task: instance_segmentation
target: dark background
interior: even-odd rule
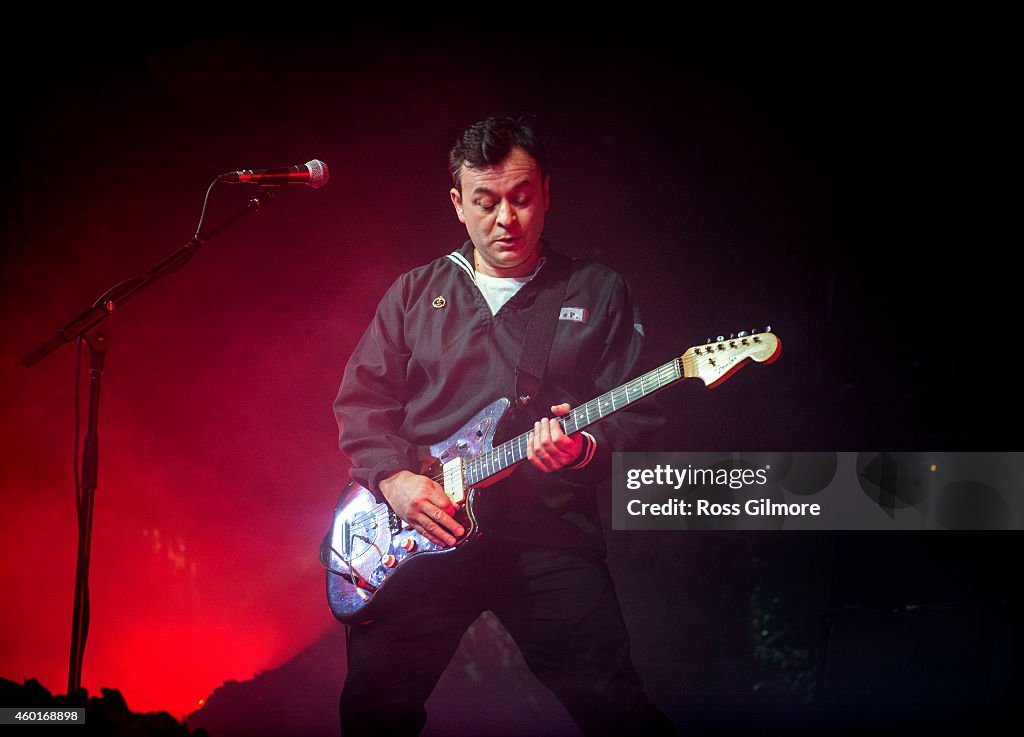
[[[16,605],[3,608],[0,671],[8,678],[37,677],[56,692],[65,680],[75,552],[71,457],[74,348],[69,345],[30,370],[17,360],[120,280],[145,270],[192,236],[208,182],[221,171],[289,165],[320,157],[332,167],[326,189],[288,188],[113,317],[101,416],[102,454],[93,557],[93,620],[84,678],[87,688],[119,687],[133,708],[188,713],[219,684],[231,681],[197,717],[214,735],[278,724],[330,732],[343,669],[342,633],[325,608],[316,549],[346,474],[330,406],[345,361],[384,290],[399,273],[458,247],[466,235],[448,203],[447,149],[465,125],[491,115],[533,113],[550,149],[553,200],[545,235],[567,254],[593,257],[626,274],[639,295],[657,363],[712,336],[771,325],[786,346],[777,364],[747,368],[713,392],[688,382],[661,396],[672,418],[656,444],[663,451],[1013,450],[1009,307],[1018,282],[998,220],[1006,201],[993,176],[1005,157],[1004,46],[966,27],[941,35],[911,20],[806,34],[777,31],[753,41],[683,32],[648,18],[589,33],[552,26],[526,34],[518,20],[486,31],[463,22],[432,28],[160,32],[117,38],[74,34],[5,48],[8,103],[1,298],[7,329],[0,366],[3,452],[2,588]],[[1016,533],[609,533],[609,552],[641,671],[655,699],[679,725],[803,727],[989,724],[1002,715],[1019,680],[1016,595],[1008,559],[1019,546]],[[435,694],[428,730],[573,733],[565,715],[530,681],[502,633],[481,619]],[[206,223],[216,223],[246,203],[247,186],[214,188]],[[471,687],[473,709],[456,706]]]

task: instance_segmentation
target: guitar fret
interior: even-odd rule
[[[577,407],[562,419],[564,431],[568,434],[574,434],[648,395],[682,378],[682,362],[680,358],[675,359]],[[527,459],[528,433],[524,433],[482,453],[476,458],[467,460],[464,467],[467,485],[473,486]]]

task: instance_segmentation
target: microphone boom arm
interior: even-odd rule
[[[55,335],[21,358],[22,366],[30,367],[62,345],[88,333],[101,323],[109,314],[164,275],[181,269],[200,247],[250,212],[258,212],[264,203],[272,198],[280,186],[276,185],[263,185],[255,197],[250,200],[245,207],[205,234],[198,233],[188,242],[141,275],[121,282],[105,292],[94,304],[57,331]]]

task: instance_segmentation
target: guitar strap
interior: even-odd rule
[[[521,353],[515,375],[515,387],[516,409],[522,410],[538,395],[545,373],[549,354],[567,288],[572,262],[570,258],[550,249],[547,254],[547,260],[539,276],[543,281],[534,303],[532,316],[525,335]]]

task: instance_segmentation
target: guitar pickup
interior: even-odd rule
[[[453,504],[460,505],[465,501],[465,486],[463,466],[463,458],[457,457],[443,464],[443,485],[445,493]]]

